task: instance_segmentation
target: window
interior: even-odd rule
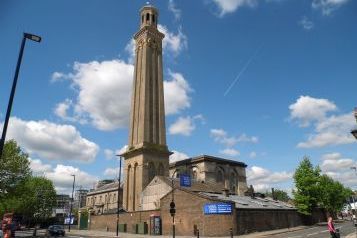
[[[144,23],[144,15],[142,15],[142,23]]]
[[[218,167],[216,178],[217,183],[223,183],[224,181],[224,173],[223,169],[219,168]]]
[[[152,22],[155,23],[155,15],[152,15]]]
[[[146,15],[146,21],[149,21],[150,19],[150,14],[148,12]]]
[[[230,177],[230,182],[229,180],[230,184],[230,188],[231,192],[236,193],[237,178],[237,174],[235,172],[231,172]]]
[[[117,201],[116,200],[116,194],[114,194],[113,197],[113,202]]]

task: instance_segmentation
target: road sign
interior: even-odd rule
[[[65,224],[69,224],[69,221],[71,225],[72,224],[74,223],[74,216],[71,216],[71,219],[68,217],[65,218],[64,223]]]
[[[209,204],[204,204],[204,209],[203,207],[204,213],[205,215],[216,214],[231,214],[232,212],[232,204],[226,203],[207,203]]]
[[[191,187],[191,179],[190,175],[185,174],[181,174],[180,177],[180,186],[183,187]]]

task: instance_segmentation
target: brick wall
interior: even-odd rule
[[[175,189],[174,197],[176,206],[175,225],[176,223],[176,235],[183,235],[194,236],[194,225],[198,228],[201,236],[228,236],[230,233],[230,228],[233,228],[234,233],[236,233],[236,227],[233,225],[236,224],[236,213],[234,210],[233,214],[225,215],[204,215],[203,210],[204,203],[218,202],[217,201],[209,199],[184,191]],[[172,234],[172,218],[169,212],[170,204],[172,198],[170,193],[169,195],[162,198],[161,201],[161,216],[163,224],[162,229],[164,235],[168,235]]]
[[[147,223],[149,227],[150,221],[150,215],[155,214],[160,215],[160,211],[158,210],[154,210],[152,211],[132,212],[120,214],[119,219],[119,223],[122,224],[127,224],[127,232],[132,233],[132,225],[144,222],[148,222]],[[91,215],[90,220],[89,229],[94,230],[106,230],[106,227],[108,227],[109,231],[116,231],[116,219],[117,215],[115,214],[105,214],[103,215]]]

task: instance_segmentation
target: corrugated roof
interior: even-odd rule
[[[210,197],[222,200],[234,202],[235,203],[235,207],[239,209],[264,209],[277,210],[275,209],[281,210],[279,209],[286,210],[295,210],[297,209],[293,206],[287,203],[281,201],[277,201],[270,198],[259,198],[261,197],[251,198],[250,196],[246,196],[230,195],[227,198],[225,195],[221,194],[215,194],[204,192],[199,193],[201,194]]]

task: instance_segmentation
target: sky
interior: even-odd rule
[[[357,27],[357,1],[348,0],[157,0],[149,2],[159,9],[159,30],[165,34],[163,48],[167,143],[173,153],[170,162],[205,154],[247,163],[247,181],[258,191],[266,191],[274,187],[290,192],[294,186],[292,175],[304,156],[308,156],[315,166],[320,166],[322,172],[356,190],[357,176],[350,167],[357,166],[357,143],[349,131],[357,126],[352,110],[357,106]],[[76,188],[92,188],[99,179],[115,179],[118,175],[118,160],[116,155],[125,150],[128,139],[128,126],[133,75],[133,35],[138,31],[140,10],[147,2],[139,0],[107,1],[33,0],[0,0],[0,128],[3,124],[23,31],[39,35],[43,38],[41,43],[27,41],[6,139],[15,139],[24,151],[29,153],[33,174],[45,176],[53,181],[58,193],[70,193],[72,184],[72,174],[76,174]]]

